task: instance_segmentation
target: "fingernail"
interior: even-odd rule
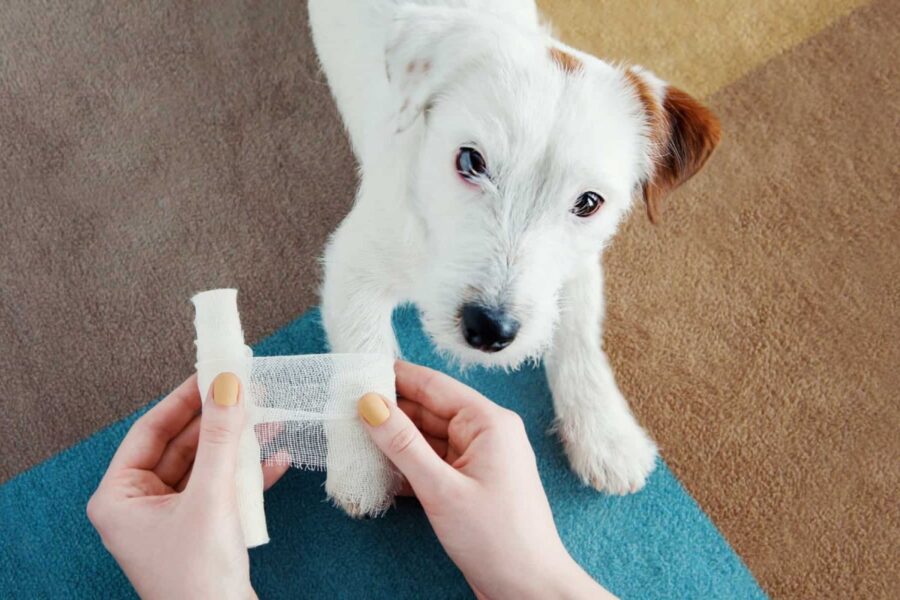
[[[220,406],[233,406],[237,404],[240,384],[238,377],[234,374],[229,372],[224,372],[217,375],[213,382],[213,399],[216,404]]]
[[[385,400],[379,395],[375,393],[369,393],[361,397],[358,403],[358,410],[359,414],[370,426],[377,427],[386,421],[390,415],[390,411]]]

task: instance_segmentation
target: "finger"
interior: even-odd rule
[[[198,445],[201,419],[199,415],[194,417],[191,421],[167,446],[154,470],[157,476],[166,484],[174,487],[183,477],[194,461]]]
[[[402,399],[398,401],[398,405],[422,433],[428,443],[442,459],[446,457],[449,448],[448,437],[448,421],[435,415],[420,404]]]
[[[395,361],[396,384],[398,395],[406,399],[420,404],[439,417],[445,419],[450,419],[458,412],[466,407],[478,407],[487,409],[496,405],[473,389],[447,375],[431,369],[403,361]]]
[[[444,487],[448,481],[455,481],[460,475],[443,461],[428,444],[422,434],[402,410],[384,400],[380,395],[370,393],[362,397],[358,404],[358,410],[366,428],[375,444],[400,471],[404,475],[418,495],[439,487]]]
[[[398,401],[398,405],[421,431],[426,434],[437,437],[447,438],[447,433],[449,420],[441,417],[432,412],[420,403],[400,398]]]
[[[268,459],[262,466],[263,474],[263,489],[267,490],[279,480],[285,473],[291,465],[290,457],[288,453],[284,451],[279,451]]]
[[[448,426],[448,437],[449,447],[447,460],[450,464],[454,464],[453,455],[457,457],[465,453],[475,440],[487,431],[502,427],[503,419],[508,418],[514,418],[514,414],[497,406],[497,410],[490,410],[486,411],[479,408],[465,408],[459,411],[451,420]],[[505,417],[506,413],[513,417]]]
[[[110,463],[110,470],[117,470],[126,468],[151,469],[158,463],[169,441],[179,434],[196,414],[201,405],[199,392],[197,388],[196,375],[193,375],[134,423]]]
[[[260,450],[263,464],[270,462],[286,462],[279,457],[283,454],[288,457],[286,461],[290,464],[290,456],[289,452],[285,447],[288,443],[284,422],[275,421],[259,423],[254,426],[254,430]]]
[[[239,441],[243,430],[244,420],[244,408],[241,401],[241,382],[234,373],[224,372],[216,376],[211,386],[209,399],[205,403],[200,425],[199,442],[191,476],[188,486],[189,491],[195,485],[200,489],[211,491],[218,496],[224,490],[233,491],[237,465]]]
[[[259,444],[263,446],[272,442],[284,430],[284,423],[279,421],[272,422],[264,422],[256,424],[254,428]]]
[[[425,440],[438,456],[446,461],[446,457],[448,452],[449,444],[447,440],[443,438],[436,438],[426,433],[422,433]]]
[[[159,496],[172,494],[174,490],[171,486],[162,481],[151,472],[146,470],[130,469],[124,472],[126,476],[117,481],[117,491],[125,498],[142,498],[150,496]]]
[[[188,469],[184,476],[180,479],[178,483],[173,487],[176,492],[183,492],[186,488],[190,480],[191,475],[193,470],[193,463]]]
[[[446,455],[442,456],[447,463],[455,468],[458,468],[457,462],[461,455],[461,453],[456,449],[452,443],[448,443]]]

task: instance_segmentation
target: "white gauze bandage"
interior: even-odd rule
[[[246,427],[241,437],[236,477],[237,497],[246,546],[255,547],[269,541],[263,503],[263,482],[261,462],[313,469],[328,469],[340,483],[338,501],[347,506],[383,509],[393,476],[392,466],[374,445],[357,417],[356,402],[366,392],[375,392],[396,403],[392,356],[361,354],[334,354],[267,357],[253,357],[251,349],[245,345],[237,305],[235,289],[217,289],[194,295],[198,385],[204,400],[214,378],[221,372],[233,372],[240,378],[243,388],[243,400],[247,416]]]

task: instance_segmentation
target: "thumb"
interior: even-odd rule
[[[241,384],[239,379],[234,373],[224,372],[217,375],[210,388],[208,400],[204,402],[200,425],[199,442],[192,472],[188,485],[192,487],[196,485],[200,489],[229,490],[234,488],[239,442],[244,426],[245,413],[242,401]]]
[[[402,473],[420,498],[429,491],[443,486],[447,480],[455,478],[459,475],[436,454],[410,419],[396,404],[388,402],[378,394],[370,393],[363,396],[358,403],[358,411],[374,443]]]

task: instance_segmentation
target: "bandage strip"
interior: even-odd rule
[[[262,357],[252,359],[249,387],[255,404],[253,422],[256,427],[262,457],[265,462],[278,464],[289,463],[294,467],[310,469],[325,469],[327,455],[348,451],[345,447],[328,446],[326,432],[328,422],[345,421],[359,426],[355,403],[367,392],[375,392],[389,399],[395,398],[393,367],[393,360],[390,356],[366,354],[329,354],[280,357]]]
[[[203,400],[213,380],[221,372],[231,371],[241,379],[247,420],[240,442],[236,481],[238,506],[246,544],[251,548],[269,541],[264,510],[261,461],[311,469],[331,468],[346,473],[361,462],[370,466],[369,472],[354,474],[350,484],[361,502],[373,493],[370,478],[376,481],[390,476],[390,465],[371,443],[356,415],[356,401],[367,392],[376,392],[395,402],[393,359],[389,356],[362,354],[309,355],[253,358],[251,349],[245,345],[237,305],[237,292],[233,289],[218,289],[194,295],[198,384]]]

